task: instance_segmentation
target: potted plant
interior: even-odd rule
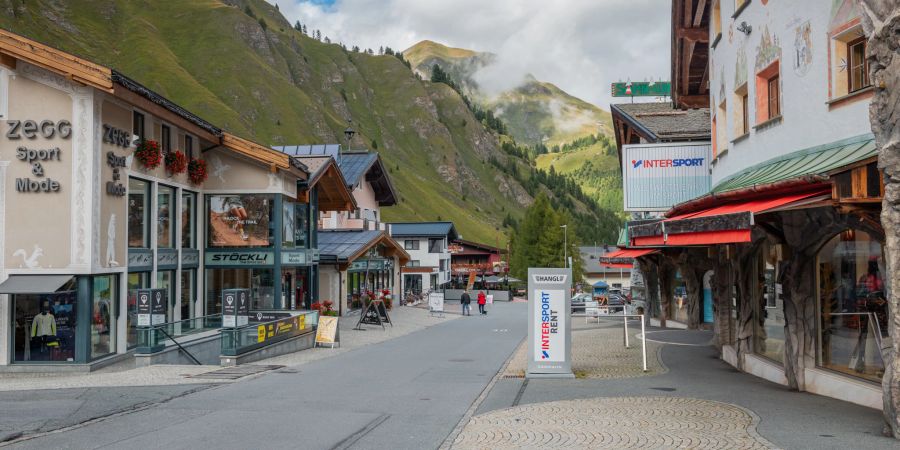
[[[191,183],[197,185],[201,184],[208,178],[207,164],[205,160],[199,159],[191,159],[187,166],[188,173],[188,177]]]
[[[388,310],[392,309],[392,298],[390,295],[391,293],[389,289],[383,289],[381,292],[381,299]]]
[[[166,170],[173,175],[179,174],[184,172],[187,170],[188,162],[185,153],[179,150],[166,153],[164,158]]]
[[[141,140],[138,144],[135,150],[134,156],[145,168],[152,170],[158,167],[163,160],[159,145],[155,140]]]

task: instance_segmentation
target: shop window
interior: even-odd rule
[[[182,201],[181,206],[181,248],[196,248],[196,201],[197,197],[195,193],[186,191],[182,191],[181,197]]]
[[[150,272],[133,272],[128,274],[127,285],[127,307],[128,311],[127,318],[127,344],[129,348],[137,345],[137,290],[150,288],[149,276]]]
[[[171,151],[171,128],[167,125],[161,125],[160,141],[161,149],[163,153],[167,153]]]
[[[755,317],[754,350],[757,354],[782,364],[785,343],[784,328],[786,324],[782,297],[783,291],[781,284],[777,282],[777,275],[780,269],[781,261],[780,246],[764,245],[760,252],[757,269],[759,282],[755,290],[757,300],[754,310]]]
[[[208,197],[208,247],[264,247],[271,246],[274,238],[271,228],[274,224],[272,219],[273,205],[273,196],[256,194],[228,194],[224,195],[212,195]]]
[[[429,253],[441,253],[443,250],[443,239],[429,239],[428,242],[429,249]]]
[[[91,343],[91,360],[116,352],[116,340],[115,323],[118,294],[117,275],[112,275],[94,276],[92,280]]]
[[[713,123],[713,128],[715,136],[714,139],[714,145],[715,149],[714,154],[714,158],[717,157],[728,150],[728,139],[726,129],[727,124],[726,107],[726,101],[724,100],[717,106],[715,119]]]
[[[128,246],[131,248],[149,248],[149,235],[147,229],[149,222],[149,183],[135,178],[129,178],[128,209]]]
[[[194,305],[195,305],[196,273],[196,269],[184,269],[180,271],[180,306],[181,320],[196,317]]]
[[[77,282],[75,276],[55,292],[42,294],[18,294],[10,295],[11,305],[13,312],[13,362],[74,362],[77,331]]]
[[[779,63],[777,60],[756,75],[756,123],[760,124],[764,122],[778,118],[781,114],[780,91]]]
[[[294,232],[294,246],[300,248],[308,248],[309,238],[309,225],[310,221],[308,204],[303,203],[294,203],[295,209]]]
[[[169,305],[175,304],[175,288],[174,271],[170,270],[161,270],[156,272],[156,289],[164,289],[166,292],[166,297]],[[167,308],[168,312],[167,320],[172,321],[174,312],[169,308]]]
[[[188,159],[188,160],[193,159],[194,155],[194,140],[193,136],[185,134],[184,139],[184,151]]]
[[[275,293],[274,288],[274,270],[270,268],[224,268],[222,269],[206,269],[206,283],[205,314],[209,315],[222,313],[221,301],[222,290],[235,288],[250,289],[251,310],[268,310],[274,308]]]
[[[418,240],[405,240],[404,242],[404,246],[405,250],[419,250],[420,246],[420,241]]]
[[[854,230],[847,230],[834,237],[818,253],[818,291],[820,314],[818,361],[825,368],[880,383],[885,367],[881,355],[882,340],[888,340],[889,305],[886,298],[884,275],[885,267],[882,244],[865,232]]]
[[[294,247],[297,239],[296,238],[296,204],[285,198],[282,204],[282,229],[281,238],[283,247]]]
[[[157,194],[157,247],[162,248],[170,248],[174,247],[174,189],[163,185],[158,185]]]

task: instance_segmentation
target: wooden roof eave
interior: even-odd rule
[[[336,163],[332,159],[327,162],[325,167],[320,169],[313,177],[309,179],[306,188],[303,192],[298,193],[298,197],[307,202],[309,198],[308,194],[309,190],[315,187],[319,186],[319,211],[352,211],[356,209],[357,205],[352,193]]]
[[[401,267],[411,260],[411,256],[401,247],[399,243],[386,233],[382,231],[379,236],[346,260],[348,265],[362,256],[372,248],[377,245],[382,243],[388,246],[388,256],[397,257]]]
[[[107,92],[112,93],[113,89],[112,73],[111,69],[19,35],[0,28],[0,53],[7,55],[58,74],[72,81]]]
[[[225,132],[222,137],[222,147],[271,167],[281,170],[296,176],[300,179],[306,180],[310,174],[291,164],[290,156],[278,151],[239,137],[229,133]]]

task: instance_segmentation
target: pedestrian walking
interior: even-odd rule
[[[485,294],[484,291],[480,291],[477,297],[478,309],[479,307],[479,312],[481,315],[485,315],[486,313],[485,307],[487,299]]]
[[[470,307],[471,299],[469,295],[469,291],[465,290],[461,297],[460,301],[462,306],[462,314],[471,316],[471,311]]]

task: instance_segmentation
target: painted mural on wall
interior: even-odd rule
[[[832,0],[831,19],[829,23],[829,28],[832,32],[837,28],[842,26],[860,17],[857,0]]]
[[[213,155],[210,159],[212,167],[211,175],[219,179],[222,184],[226,182],[224,175],[227,171],[231,169],[230,165],[223,162],[219,156]]]
[[[811,33],[811,26],[809,20],[795,28],[793,68],[795,73],[798,77],[802,77],[806,75],[812,63],[813,57]]]
[[[725,99],[726,88],[725,87],[725,76],[724,67],[722,67],[720,71],[719,84],[720,82],[719,96],[718,101],[722,103]]]
[[[755,59],[755,70],[758,72],[766,68],[773,62],[780,59],[782,53],[779,40],[777,35],[771,35],[767,25],[764,26],[760,43],[756,50],[757,51]]]
[[[738,48],[736,60],[735,65],[735,81],[734,85],[736,89],[737,88],[743,85],[747,82],[747,60],[746,51],[743,45]]]

